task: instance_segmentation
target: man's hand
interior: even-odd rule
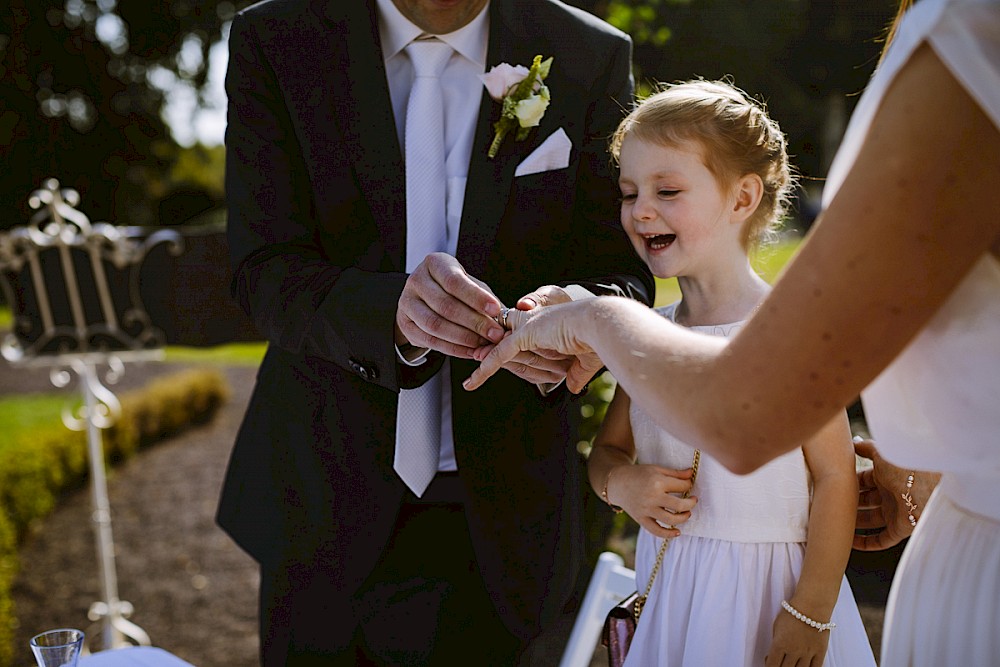
[[[431,253],[409,276],[399,299],[396,317],[396,342],[435,350],[454,357],[472,359],[476,349],[488,344],[500,341],[505,333],[494,318],[501,312],[501,302],[484,283],[470,276],[455,258],[445,253]]]

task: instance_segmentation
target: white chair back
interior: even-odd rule
[[[624,566],[622,557],[612,552],[603,552],[599,558],[578,613],[559,667],[589,667],[600,639],[603,624],[609,610],[617,603],[636,590],[635,571]]]

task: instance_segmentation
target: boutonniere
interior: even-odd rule
[[[495,134],[488,152],[490,158],[494,158],[505,136],[516,128],[515,140],[519,141],[524,140],[532,128],[538,125],[549,104],[550,98],[549,89],[543,83],[550,70],[553,58],[543,61],[541,55],[536,55],[530,69],[520,65],[514,66],[505,63],[492,67],[490,71],[480,77],[492,98],[502,104],[501,117],[494,125]]]

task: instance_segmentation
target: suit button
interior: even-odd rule
[[[362,378],[368,381],[373,381],[377,379],[378,375],[377,370],[373,367],[368,367],[353,359],[349,361],[350,368]]]

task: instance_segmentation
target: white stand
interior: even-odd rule
[[[106,380],[114,384],[124,372],[124,361],[162,359],[162,333],[153,327],[139,297],[138,270],[150,247],[165,240],[174,254],[181,252],[180,237],[172,231],[160,230],[141,243],[128,237],[120,228],[104,223],[94,225],[75,207],[79,198],[75,190],[61,190],[56,179],[50,179],[28,199],[32,208],[39,209],[28,226],[15,228],[0,236],[0,274],[10,305],[21,304],[21,312],[14,312],[14,330],[0,345],[1,354],[15,366],[49,366],[51,383],[59,388],[69,385],[71,372],[78,376],[83,403],[79,410],[63,409],[63,421],[70,430],[86,431],[101,599],[91,605],[87,617],[100,627],[101,646],[105,649],[151,644],[148,634],[128,619],[134,609],[130,603],[119,598],[101,429],[106,429],[120,416],[121,406],[116,396],[99,381],[98,368],[107,367]],[[117,303],[104,266],[107,262],[119,269],[129,269],[128,304]],[[100,317],[95,321],[93,308],[88,310],[86,296],[97,303]],[[6,280],[11,273],[22,278],[17,291]],[[93,288],[93,293],[82,294],[80,275],[88,276],[83,285]],[[67,304],[69,313],[57,313],[53,304]],[[45,272],[47,265],[59,267],[57,272]]]

